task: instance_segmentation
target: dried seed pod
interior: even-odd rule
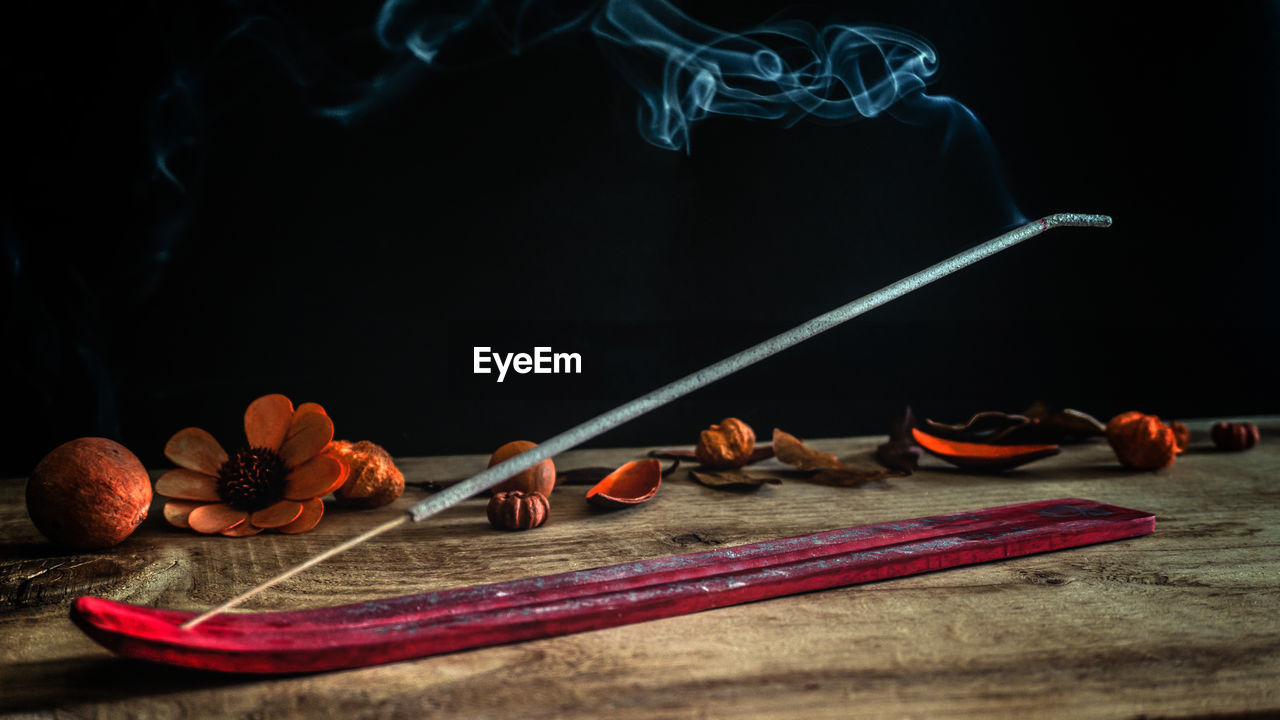
[[[1120,462],[1131,469],[1148,470],[1163,468],[1173,464],[1177,451],[1177,443],[1174,430],[1154,416],[1135,412],[1128,412],[1113,418],[1107,425],[1107,437]]]
[[[405,487],[405,478],[385,449],[370,441],[353,442],[335,439],[328,447],[325,452],[336,456],[348,466],[349,474],[345,482],[335,491],[335,495],[341,505],[349,507],[372,508],[391,503],[401,496]]]
[[[540,526],[547,520],[549,513],[549,502],[545,495],[535,491],[528,492],[516,490],[496,493],[490,500],[487,509],[488,520],[494,528],[504,530],[529,530]]]
[[[1259,430],[1255,424],[1246,422],[1219,422],[1212,425],[1211,436],[1216,447],[1222,450],[1239,451],[1250,449],[1258,443],[1260,436]]]
[[[729,417],[701,432],[699,442],[695,450],[695,456],[703,466],[719,469],[727,469],[740,467],[746,464],[751,457],[754,449],[755,435],[751,427],[737,418]]]
[[[629,462],[610,473],[590,489],[585,496],[588,503],[595,507],[614,509],[632,507],[646,502],[654,497],[661,484],[663,473],[658,459],[649,459]]]
[[[538,492],[549,498],[555,486],[556,476],[555,466],[551,459],[547,459],[511,477],[491,489],[493,493],[512,491]],[[487,466],[491,467],[519,454],[536,447],[535,443],[527,441],[514,441],[503,445],[492,454]]]
[[[120,444],[105,438],[79,438],[60,445],[43,458],[33,471],[26,487],[26,503],[31,520],[45,537],[62,546],[80,550],[99,549],[117,545],[130,535],[147,516],[152,496],[151,481],[144,467],[134,454]]]
[[[1167,424],[1174,433],[1176,452],[1181,453],[1185,451],[1189,444],[1190,435],[1189,430],[1185,424],[1176,421],[1172,421]]]
[[[1060,450],[1059,446],[1052,444],[1022,445],[997,445],[949,440],[933,436],[916,428],[912,428],[912,437],[925,451],[954,465],[977,470],[994,471],[1008,470],[1033,461],[1058,454]]]

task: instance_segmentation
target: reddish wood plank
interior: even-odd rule
[[[80,597],[72,607],[71,618],[93,639],[119,655],[190,667],[245,673],[295,673],[364,666],[470,648],[604,628],[770,598],[1141,535],[1154,530],[1154,515],[1088,500],[1062,499],[863,526],[588,570],[307,611],[225,615],[186,631],[177,627],[194,613],[145,608],[91,597]]]

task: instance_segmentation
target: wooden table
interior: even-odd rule
[[[432,520],[385,536],[270,591],[250,603],[253,610],[313,607],[575,569],[863,524],[1058,497],[1086,497],[1156,513],[1156,532],[1146,537],[716,610],[654,622],[356,670],[285,678],[238,677],[187,671],[115,658],[86,638],[66,619],[70,600],[85,593],[156,606],[202,609],[365,527],[390,518],[426,492],[412,486],[395,505],[373,511],[332,511],[315,531],[301,536],[203,537],[167,528],[157,508],[125,544],[105,552],[66,554],[45,543],[26,519],[20,480],[0,481],[0,711],[62,716],[469,717],[697,717],[1178,716],[1227,713],[1280,713],[1280,442],[1280,418],[1262,420],[1263,443],[1248,453],[1212,451],[1204,423],[1193,423],[1193,446],[1173,467],[1157,472],[1124,472],[1105,443],[1068,447],[1060,455],[999,476],[965,474],[929,458],[917,475],[860,488],[824,487],[797,481],[740,494],[701,487],[679,470],[647,506],[611,513],[590,510],[579,485],[556,488],[550,523],[530,533],[497,533],[486,524],[483,498],[469,501]],[[406,458],[401,464],[411,482],[457,480],[484,466],[485,457]],[[575,451],[557,459],[560,469],[623,463],[644,450]],[[813,446],[863,462],[879,438],[814,441]]]

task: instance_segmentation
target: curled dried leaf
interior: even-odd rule
[[[1106,434],[1106,426],[1089,414],[1069,408],[1050,413],[1044,405],[1038,405],[1028,409],[1028,414],[1012,414],[995,411],[978,412],[963,424],[948,424],[930,420],[923,421],[923,429],[932,436],[946,440],[997,445],[1054,444],[1076,442]]]
[[[827,468],[840,468],[845,467],[834,454],[823,453],[810,448],[797,438],[775,427],[773,433],[773,447],[778,460],[802,470],[817,470]]]

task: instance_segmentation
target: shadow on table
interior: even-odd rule
[[[175,667],[124,658],[106,657],[83,657],[22,663],[0,667],[0,678],[6,690],[0,696],[0,713],[23,712],[54,709],[47,704],[50,697],[59,697],[58,706],[105,703],[205,689],[220,689],[266,682],[288,676],[238,675]]]

